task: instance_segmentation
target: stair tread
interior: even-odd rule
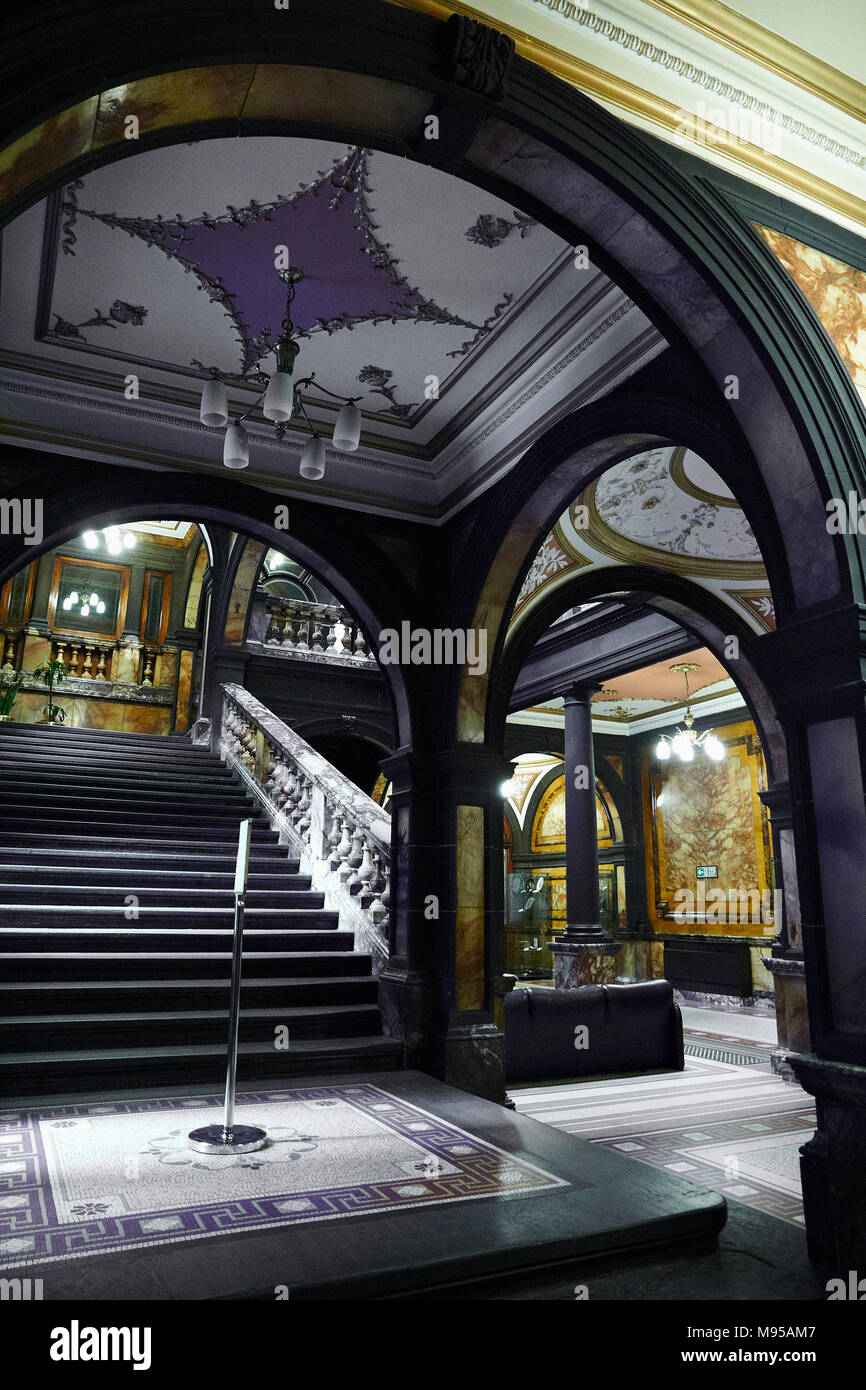
[[[229,988],[229,975],[224,981],[205,978],[155,978],[128,980],[56,980],[5,982],[0,983],[0,994],[27,991],[109,991],[126,990],[138,992],[143,989],[173,989],[193,991],[197,988]],[[374,976],[325,976],[255,977],[244,974],[241,988],[283,988],[356,985],[360,982],[369,985]],[[185,958],[200,960],[202,956],[196,955]],[[213,959],[226,959],[220,956],[212,956]]]
[[[208,1056],[225,1058],[225,1043],[216,1042],[209,1044],[179,1044],[175,1046],[155,1046],[148,1044],[141,1047],[51,1051],[44,1051],[0,1057],[0,1069],[25,1067],[34,1063],[67,1065],[79,1061],[112,1059],[116,1060]],[[336,1038],[300,1039],[291,1045],[290,1054],[356,1050],[383,1051],[396,1054],[401,1051],[401,1044],[393,1039],[375,1035],[347,1035]],[[242,1055],[260,1055],[273,1056],[274,1049],[272,1041],[239,1042],[238,1053]]]
[[[34,1025],[48,1027],[67,1024],[127,1024],[152,1021],[165,1023],[186,1020],[222,1019],[229,1017],[227,1009],[197,1009],[152,1011],[126,1011],[119,1013],[89,1014],[85,1013],[65,1014],[16,1015],[2,1019],[2,1028],[12,1028]],[[379,1006],[374,1003],[351,1003],[296,1005],[279,1009],[255,1007],[242,1008],[241,1019],[278,1017],[280,1021],[304,1018],[312,1015],[316,1017],[377,1012]]]

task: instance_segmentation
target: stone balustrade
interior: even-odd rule
[[[339,605],[318,604],[303,600],[284,599],[267,596],[262,644],[272,652],[304,659],[317,659],[375,666],[375,657],[368,649],[366,637],[361,628],[346,610]]]
[[[267,812],[271,824],[280,834],[281,841],[297,847],[315,888],[324,891],[326,907],[340,912],[340,926],[355,930],[357,948],[370,952],[376,974],[387,964],[390,899],[390,817],[373,801],[239,684],[224,684],[219,753],[235,769]]]

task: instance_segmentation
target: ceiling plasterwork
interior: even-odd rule
[[[676,573],[704,587],[748,617],[753,629],[766,632],[775,626],[774,607],[757,543],[744,515],[721,478],[705,461],[686,449],[667,446],[644,450],[612,467],[591,484],[561,516],[537,552],[517,599],[509,635],[536,604],[578,573],[610,569],[612,589],[616,587],[616,565],[644,566]]]
[[[4,273],[0,298],[0,389],[5,393],[4,435],[37,448],[63,447],[77,456],[205,473],[221,467],[222,435],[198,422],[200,382],[212,372],[225,380],[236,416],[255,404],[285,312],[285,288],[277,269],[289,260],[304,271],[291,312],[301,345],[295,376],[316,375],[304,398],[327,443],[337,407],[321,387],[359,399],[363,417],[362,446],[351,457],[328,450],[326,479],[313,485],[297,475],[306,429],[297,417],[280,441],[256,409],[249,417],[251,483],[428,520],[444,519],[494,482],[561,416],[605,395],[665,348],[664,340],[622,290],[596,269],[577,270],[572,248],[524,212],[460,179],[407,159],[317,140],[259,136],[166,146],[115,162],[82,177],[17,218],[4,233]]]
[[[491,23],[515,38],[518,52],[573,85],[625,119],[710,161],[861,233],[866,231],[866,160],[862,130],[866,116],[866,85],[791,41],[710,0],[479,0],[472,6],[456,0],[396,0],[399,4],[443,18],[454,11]],[[857,10],[832,0],[822,8],[821,23],[839,39],[854,27],[851,40],[857,48]],[[779,10],[800,9],[791,0]]]

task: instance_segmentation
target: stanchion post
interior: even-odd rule
[[[245,896],[247,884],[252,825],[252,819],[240,823],[234,887],[234,929],[224,1113],[223,1123],[202,1127],[191,1132],[188,1137],[189,1147],[195,1151],[216,1154],[233,1154],[251,1152],[263,1147],[267,1140],[267,1132],[258,1126],[234,1125],[234,1114],[242,967],[243,931]]]

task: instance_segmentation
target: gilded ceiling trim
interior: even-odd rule
[[[628,115],[646,120],[661,128],[669,136],[682,138],[684,110],[629,82],[503,23],[495,26],[515,40],[517,53],[602,103],[609,103]],[[828,213],[856,224],[866,235],[866,201],[809,172],[713,125],[713,148],[744,170],[746,177],[768,178],[825,209]],[[395,4],[444,20],[454,12],[490,25],[492,16],[455,0],[447,5],[438,0],[390,0]],[[694,149],[694,142],[688,141],[688,147]]]
[[[669,472],[672,479],[679,489],[697,500],[719,507],[724,507],[740,510],[739,503],[733,498],[725,498],[700,488],[690,480],[685,470],[684,461],[687,450],[682,447],[677,447],[673,452],[669,465]]]
[[[766,581],[766,572],[762,564],[754,562],[707,559],[662,550],[622,536],[603,520],[598,510],[596,496],[599,479],[595,479],[576,501],[588,508],[588,525],[580,529],[589,544],[600,553],[627,565],[645,565],[689,576],[734,579],[760,579]]]
[[[847,74],[802,49],[779,35],[715,0],[643,0],[649,5],[670,17],[688,25],[710,39],[839,109],[856,120],[866,123],[866,87]]]

